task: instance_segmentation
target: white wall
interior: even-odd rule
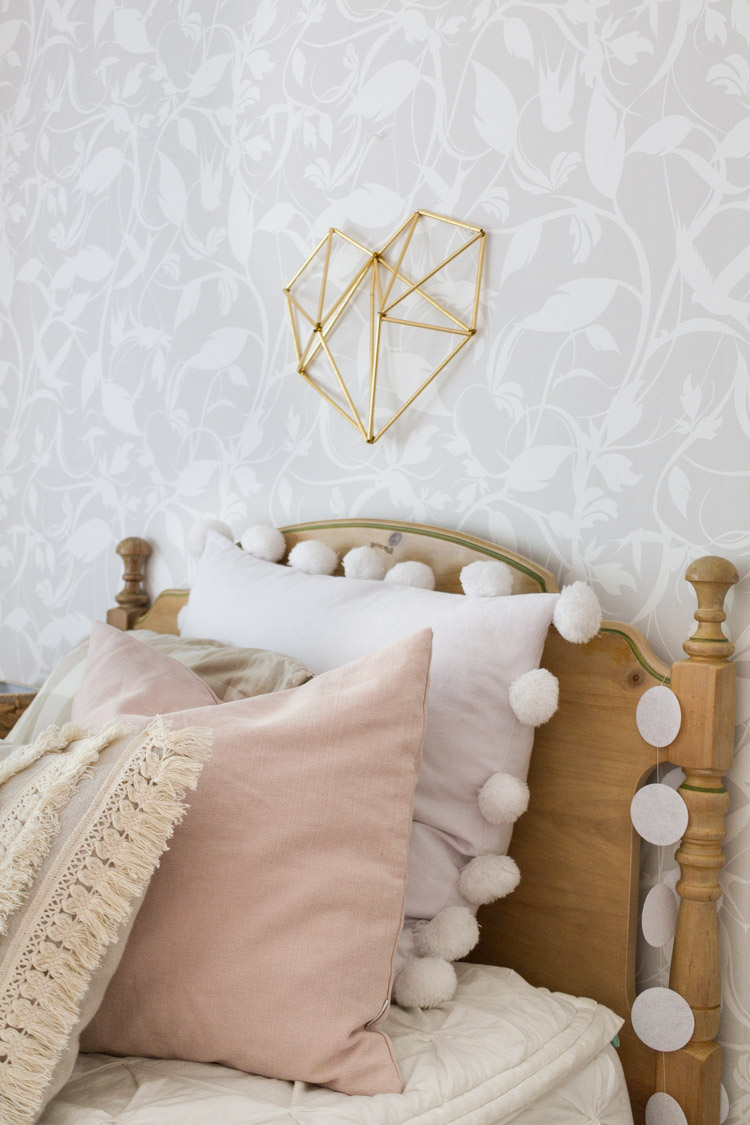
[[[195,513],[221,514],[239,533],[246,523],[356,514],[423,520],[496,538],[550,565],[563,578],[586,577],[596,585],[609,615],[640,624],[664,658],[676,657],[693,607],[681,577],[688,559],[715,551],[748,570],[750,227],[750,0],[532,3],[320,0],[154,4],[139,0],[4,0],[0,35],[2,225],[0,229],[1,593],[0,675],[36,682],[110,603],[120,575],[112,545],[126,533],[146,535],[158,548],[150,576],[156,589],[185,578],[185,535]],[[478,337],[452,369],[378,445],[368,448],[293,372],[293,355],[281,290],[323,232],[335,223],[374,248],[417,206],[477,223],[488,230],[488,258]],[[746,734],[750,693],[743,691],[723,917],[731,963],[726,983],[726,1077],[736,1122],[750,1113],[750,988],[745,931],[750,912],[747,829],[750,789]],[[734,597],[733,631],[742,662],[750,648],[750,585],[745,580]]]

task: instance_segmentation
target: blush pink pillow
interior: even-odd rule
[[[383,650],[285,692],[220,704],[189,669],[105,625],[93,631],[84,681],[73,703],[75,721],[97,723],[117,715],[145,724],[155,713],[167,713],[175,727],[205,725],[214,730],[214,749],[183,823],[178,827],[145,896],[120,963],[96,1015],[81,1038],[83,1051],[216,1062],[252,1073],[325,1085],[352,1094],[400,1092],[403,1084],[386,1035],[373,1026],[386,1013],[392,984],[393,960],[402,921],[413,794],[419,768],[432,635],[425,629]]]

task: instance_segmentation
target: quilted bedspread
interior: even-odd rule
[[[631,1119],[620,1063],[610,1043],[623,1021],[594,1001],[534,988],[509,969],[468,965],[458,965],[459,987],[455,1000],[431,1011],[392,1009],[383,1026],[390,1034],[405,1083],[404,1094],[369,1097],[347,1096],[323,1088],[248,1075],[222,1066],[153,1059],[80,1056],[71,1080],[43,1114],[40,1125],[213,1125],[418,1125],[502,1125],[506,1122],[604,1122],[608,1125],[626,1125]]]

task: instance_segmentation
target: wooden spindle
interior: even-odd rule
[[[117,606],[107,611],[107,623],[122,630],[129,630],[137,619],[145,613],[149,605],[149,598],[144,586],[144,568],[146,560],[151,555],[151,547],[146,540],[136,537],[128,537],[120,542],[116,549],[117,553],[124,561],[123,582],[123,588],[116,596]]]
[[[682,729],[668,751],[669,760],[683,768],[686,776],[680,792],[688,808],[688,827],[676,854],[682,873],[677,884],[680,904],[670,975],[670,987],[684,996],[693,1011],[695,1027],[692,1039],[685,1049],[657,1056],[657,1088],[671,1094],[679,1103],[690,1125],[718,1125],[721,1072],[721,1049],[716,1041],[721,1007],[721,975],[717,903],[722,891],[717,877],[726,859],[721,849],[729,800],[722,778],[733,762],[736,666],[728,661],[735,649],[721,628],[725,619],[724,602],[729,588],[739,580],[736,569],[725,559],[708,555],[689,566],[685,577],[694,587],[699,605],[694,615],[699,626],[684,646],[689,658],[672,666],[671,683],[682,707]]]

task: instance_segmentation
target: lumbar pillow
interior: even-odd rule
[[[211,689],[221,702],[279,691],[298,686],[311,678],[311,673],[294,658],[270,651],[222,645],[217,641],[195,638],[183,638],[137,629],[128,634],[140,642],[160,651],[192,669]],[[30,705],[12,729],[5,741],[17,745],[31,742],[45,729],[53,725],[61,727],[71,719],[73,698],[83,679],[89,641],[87,637],[61,660],[49,676]]]
[[[0,798],[0,1119],[6,1125],[30,1125],[69,1076],[76,1058],[79,1030],[90,1020],[119,959],[137,905],[175,825],[182,818],[184,790],[194,787],[211,744],[211,731],[185,727],[176,732],[159,719],[139,734],[123,723],[111,722],[93,734],[71,725],[44,731],[32,745],[15,747],[2,760]]]
[[[211,635],[226,643],[264,645],[293,651],[314,673],[325,672],[418,628],[431,627],[435,636],[423,764],[416,793],[409,861],[405,930],[399,945],[398,971],[413,953],[432,963],[413,967],[396,988],[396,999],[405,1005],[438,1003],[450,997],[456,975],[434,961],[446,962],[469,951],[468,933],[477,934],[465,917],[483,903],[510,892],[519,880],[518,868],[504,853],[509,843],[515,810],[523,810],[518,788],[524,786],[533,737],[533,723],[551,716],[556,702],[554,677],[544,672],[539,685],[523,679],[536,674],[558,594],[464,597],[398,582],[399,569],[429,585],[433,573],[419,563],[397,563],[388,573],[389,581],[347,579],[308,574],[255,559],[218,536],[209,534],[187,605],[179,615],[182,635]],[[414,945],[414,929],[439,916],[435,930]],[[511,704],[511,687],[520,681],[520,721]],[[464,911],[439,919],[443,912],[459,907]],[[449,950],[451,958],[426,950]],[[506,778],[507,798],[501,793]]]
[[[192,699],[194,676],[188,669],[105,625],[94,628],[84,682],[75,697],[73,713],[77,723],[117,717],[142,726],[155,711],[166,712],[175,729],[197,722],[214,730],[214,749],[185,822],[180,826],[145,897],[119,967],[82,1042],[83,1050],[218,1062],[257,1074],[316,1083],[356,1094],[400,1092],[402,1083],[386,1037],[375,1025],[388,1010],[394,954],[402,922],[413,798],[421,754],[431,642],[428,628],[290,691],[179,711],[181,695]]]

